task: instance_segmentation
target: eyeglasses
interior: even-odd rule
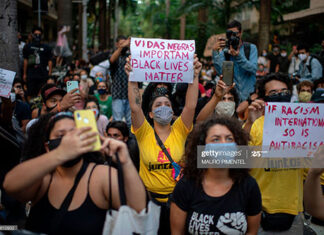
[[[13,88],[19,89],[22,89],[22,86],[17,86]]]
[[[286,88],[279,90],[271,90],[268,94],[269,96],[278,95],[280,96],[289,95],[291,94],[290,90],[289,90]]]

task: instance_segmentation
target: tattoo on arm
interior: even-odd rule
[[[141,106],[141,98],[140,94],[139,89],[138,87],[134,87],[133,92],[134,90],[135,99],[135,103],[139,106]]]

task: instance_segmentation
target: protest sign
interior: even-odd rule
[[[12,87],[13,81],[16,73],[12,71],[3,69],[0,68],[0,96],[4,97],[9,98]]]
[[[320,145],[324,144],[324,104],[314,103],[266,103],[265,108],[265,114],[263,134],[263,145],[268,151],[269,155],[265,154],[263,155],[275,157],[273,154],[277,151],[283,157],[303,157],[312,156]]]
[[[150,82],[179,83],[192,83],[194,70],[193,68],[193,64],[195,49],[195,40],[171,40],[157,39],[135,38],[131,38],[131,43],[130,47],[132,59],[131,58],[132,71],[130,75],[129,81]]]

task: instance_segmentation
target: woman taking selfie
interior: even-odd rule
[[[72,113],[49,114],[41,117],[39,121],[30,128],[28,141],[25,146],[24,156],[26,160],[10,171],[6,176],[4,183],[4,188],[8,194],[23,202],[31,201],[32,205],[26,227],[30,231],[49,234],[102,234],[106,213],[109,203],[109,183],[108,166],[92,162],[98,156],[104,157],[98,152],[91,152],[98,133],[92,132],[90,127],[76,128]],[[128,154],[127,147],[124,143],[108,138],[101,137],[102,143],[102,151],[107,157],[118,153],[123,169],[124,179],[128,205],[137,211],[141,211],[145,206],[145,189]],[[111,167],[112,208],[118,209],[120,205],[117,180],[117,171]]]
[[[248,169],[211,168],[205,169],[201,169],[197,168],[197,145],[205,145],[205,151],[213,150],[216,151],[221,151],[225,149],[231,151],[236,151],[238,145],[247,145],[248,141],[248,137],[247,133],[243,131],[238,121],[227,117],[213,117],[199,124],[193,131],[188,138],[188,142],[184,155],[186,163],[184,170],[184,177],[179,181],[174,190],[170,218],[172,235],[185,234],[243,234],[256,235],[259,227],[261,216],[261,196],[259,188],[255,180],[248,173]]]
[[[183,155],[186,138],[192,128],[194,115],[198,97],[198,76],[201,69],[201,64],[195,55],[194,64],[194,74],[193,83],[188,85],[185,106],[180,117],[177,118],[172,125],[170,124],[173,116],[172,104],[169,95],[160,94],[153,97],[149,105],[149,118],[153,119],[153,127],[149,124],[144,115],[141,105],[141,97],[139,91],[137,82],[133,82],[129,81],[128,86],[128,97],[131,110],[132,122],[132,131],[136,137],[140,151],[140,175],[146,188],[150,193],[153,198],[160,202],[162,212],[160,218],[160,234],[170,234],[169,213],[167,202],[169,197],[173,190],[176,184],[176,179],[179,173],[179,163]],[[127,58],[128,62],[125,66],[125,70],[128,75],[131,71],[130,58]],[[177,169],[171,164],[172,160],[176,165]]]

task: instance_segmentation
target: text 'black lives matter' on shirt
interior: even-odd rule
[[[229,234],[245,234],[247,231],[247,216],[253,216],[259,214],[261,211],[261,196],[259,188],[254,178],[248,176],[239,183],[234,183],[232,187],[225,195],[218,197],[211,197],[205,193],[201,185],[199,187],[194,181],[183,178],[179,181],[174,190],[173,195],[173,202],[181,209],[187,212],[185,234],[206,234],[210,235]]]

